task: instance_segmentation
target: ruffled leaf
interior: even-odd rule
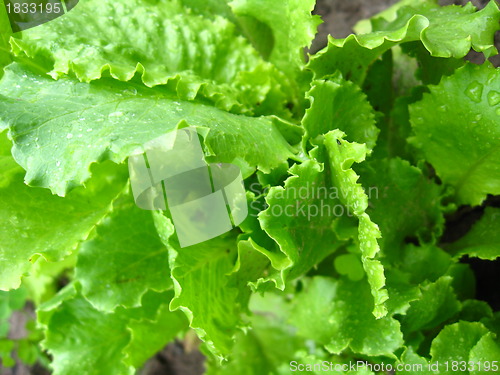
[[[314,0],[292,0],[277,2],[271,2],[264,0],[233,0],[230,4],[235,15],[243,18],[247,26],[246,31],[253,42],[257,44],[257,48],[265,54],[279,69],[288,74],[296,74],[298,70],[302,68],[304,63],[304,56],[303,49],[310,45],[316,33],[317,26],[321,23],[320,17],[311,15],[315,3]],[[271,31],[264,37],[257,37],[264,27]],[[271,39],[272,46],[261,45],[264,43],[268,44]]]
[[[375,114],[373,109],[367,100],[366,95],[353,83],[340,78],[332,80],[314,81],[311,89],[307,95],[311,103],[311,107],[307,110],[302,122],[306,132],[305,139],[314,139],[316,136],[325,134],[330,131],[335,129],[339,129],[346,133],[348,140],[360,143],[366,143],[371,150],[374,147],[379,131],[375,125]]]
[[[375,318],[372,313],[374,307],[373,300],[370,295],[370,287],[366,280],[355,282],[349,281],[343,278],[339,280],[323,277],[315,277],[307,283],[304,291],[300,293],[296,299],[290,322],[298,328],[298,334],[308,339],[312,339],[325,346],[330,352],[338,354],[349,348],[355,353],[372,356],[383,355],[392,356],[393,352],[403,344],[403,338],[398,321],[391,317]]]
[[[268,235],[276,241],[281,252],[275,252],[273,248],[264,250],[264,254],[269,257],[274,268],[280,273],[273,278],[280,289],[284,288],[287,278],[293,278],[302,275],[345,243],[337,238],[332,228],[332,224],[338,215],[345,215],[345,210],[336,196],[339,193],[327,178],[323,165],[314,160],[308,160],[301,164],[293,166],[290,170],[291,176],[285,182],[284,187],[272,187],[266,198],[266,202],[269,207],[259,214],[259,222]]]
[[[236,236],[232,232],[205,242],[183,248],[180,247],[177,239],[174,235],[174,228],[169,218],[161,213],[155,213],[154,217],[156,226],[164,243],[169,248],[171,274],[174,285],[175,295],[170,305],[171,310],[181,310],[187,316],[190,325],[213,354],[221,359],[227,356],[231,350],[234,335],[245,325],[242,319],[242,314],[247,311],[247,307],[250,289],[246,284],[246,280],[241,280],[235,269],[237,255]],[[257,279],[262,270],[257,266],[256,275],[243,274],[250,279]]]
[[[73,187],[83,184],[90,176],[89,167],[92,163],[109,159],[117,163],[123,162],[135,149],[186,122],[191,126],[211,128],[205,140],[206,145],[216,156],[216,161],[229,163],[238,158],[240,164],[248,170],[256,167],[266,172],[280,165],[289,157],[293,156],[292,149],[277,129],[275,120],[263,117],[255,118],[231,114],[208,105],[196,102],[180,101],[168,91],[161,88],[149,89],[137,84],[129,84],[110,79],[103,79],[87,84],[68,78],[62,78],[57,81],[39,76],[22,65],[13,64],[8,69],[0,84],[0,120],[10,128],[10,135],[14,142],[13,155],[17,162],[27,170],[25,181],[32,186],[48,187],[56,194],[63,195]]]
[[[367,213],[380,226],[382,237],[379,242],[388,263],[400,258],[401,253],[400,249],[406,238],[419,238],[423,242],[433,242],[441,235],[444,225],[444,219],[441,207],[442,188],[426,177],[420,169],[410,165],[407,161],[398,158],[394,159],[380,159],[361,164],[359,168],[361,182],[372,198]]]
[[[479,221],[475,223],[471,230],[463,237],[449,246],[449,250],[451,250],[456,257],[466,255],[470,257],[475,257],[490,260],[494,260],[500,256],[500,209],[491,207],[486,207],[484,214]]]
[[[158,340],[158,327],[154,324],[147,324],[147,321],[160,323],[165,326],[165,320],[168,319],[167,329],[161,332],[163,336],[163,345],[171,339],[181,330],[185,328],[185,322],[182,317],[175,313],[168,312],[168,318],[164,316],[166,307],[171,297],[171,293],[159,294],[152,293],[144,296],[141,308],[125,310],[120,308],[113,313],[108,313],[97,310],[78,292],[78,287],[72,284],[64,289],[55,297],[40,307],[38,314],[38,320],[45,332],[45,338],[41,345],[54,357],[51,366],[55,375],[63,375],[73,373],[92,373],[98,375],[115,375],[135,374],[135,369],[143,365],[143,361],[154,354],[159,349]],[[124,353],[140,345],[140,351],[125,361]],[[151,336],[152,340],[142,341],[141,337]]]
[[[380,249],[377,239],[382,236],[379,229],[366,212],[368,205],[368,196],[361,185],[357,182],[359,177],[351,167],[354,162],[359,163],[364,160],[368,151],[366,145],[355,143],[350,143],[343,139],[345,135],[338,129],[325,134],[325,145],[328,152],[332,180],[334,185],[338,187],[341,193],[341,201],[359,220],[357,240],[363,264],[372,292],[375,303],[373,313],[378,319],[388,313],[384,303],[388,298],[387,290],[383,288],[385,284],[384,270],[380,261],[375,258]]]
[[[338,70],[348,79],[361,84],[365,79],[368,67],[380,56],[389,49],[398,44],[415,41],[420,41],[433,57],[462,58],[473,48],[477,51],[485,52],[486,57],[496,53],[493,39],[495,31],[499,29],[500,11],[493,0],[481,11],[475,13],[475,8],[470,4],[464,7],[453,6],[441,7],[433,0],[419,2],[416,6],[404,6],[399,9],[395,20],[376,19],[372,22],[375,26],[373,32],[359,35],[351,35],[344,39],[335,39],[330,36],[327,48],[314,56],[308,65],[314,72],[317,80]]]
[[[430,283],[426,285],[421,286],[421,297],[417,300],[412,302],[402,321],[403,331],[407,334],[420,330],[430,329],[437,326],[453,316],[460,311],[461,305],[457,299],[452,286],[452,278],[449,276],[443,276],[434,283]]]
[[[110,0],[82,0],[71,12],[48,23],[22,33],[22,38],[12,39],[13,53],[19,56],[25,55],[36,60],[49,61],[49,74],[56,79],[72,71],[79,80],[88,82],[102,77],[106,70],[114,78],[127,82],[137,74],[141,75],[142,80],[148,87],[170,83],[181,99],[193,99],[199,94],[211,100],[219,107],[227,110],[248,111],[265,101],[272,84],[281,84],[286,87],[269,95],[280,94],[272,100],[279,99],[281,107],[290,99],[286,93],[287,80],[270,64],[264,62],[249,42],[236,32],[234,24],[222,17],[216,16],[210,19],[193,12],[179,1],[162,0],[151,2],[144,0],[135,0],[118,3]],[[222,4],[213,4],[219,8]],[[188,5],[196,6],[188,1]]]

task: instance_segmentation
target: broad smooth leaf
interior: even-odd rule
[[[3,74],[3,67],[9,64],[12,58],[9,56],[10,50],[9,39],[12,32],[7,13],[6,14],[4,3],[5,0],[0,0],[0,69],[0,79]],[[2,129],[1,124],[0,126],[0,132]]]
[[[137,207],[131,195],[126,194],[114,203],[113,212],[97,225],[96,234],[92,239],[83,243],[79,249],[75,277],[82,286],[82,293],[93,306],[100,310],[111,312],[119,305],[128,308],[140,306],[142,296],[149,290],[162,292],[172,287],[168,262],[168,251],[161,241],[156,231],[150,211],[142,210]]]
[[[92,163],[109,159],[120,164],[138,147],[181,125],[210,128],[205,141],[206,146],[216,155],[218,162],[233,162],[237,157],[241,165],[251,169],[256,167],[266,172],[280,165],[289,157],[293,156],[291,147],[279,132],[273,119],[261,117],[257,118],[231,114],[208,105],[195,102],[181,101],[163,88],[148,89],[141,84],[125,83],[110,79],[103,79],[87,84],[68,78],[62,78],[57,81],[39,75],[18,64],[13,64],[8,69],[0,84],[0,122],[8,125],[14,143],[13,154],[17,162],[27,170],[25,180],[29,185],[48,187],[55,193],[62,196],[70,189],[85,182],[90,176],[89,167]]]
[[[440,362],[439,373],[446,375],[456,374],[459,369],[461,374],[485,374],[484,367],[479,371],[468,371],[469,366],[466,366],[465,371],[461,368],[453,368],[451,361],[463,362],[469,365],[471,360],[484,358],[492,365],[492,361],[498,361],[498,357],[493,356],[499,352],[499,345],[488,341],[488,336],[491,341],[491,334],[485,326],[478,322],[464,322],[462,321],[445,327],[432,342],[431,350],[432,362]],[[478,363],[474,363],[474,368],[478,369]],[[481,349],[486,350],[478,355]],[[487,365],[483,361],[480,366]],[[447,361],[448,367],[444,366]]]
[[[456,201],[460,204],[478,205],[490,194],[500,194],[500,159],[498,151],[500,144],[500,128],[498,120],[500,115],[500,71],[487,63],[480,66],[469,64],[459,69],[452,76],[443,78],[439,85],[430,87],[430,93],[424,95],[422,100],[410,105],[410,118],[415,134],[414,142],[422,151],[425,157],[432,165],[443,182],[454,187]]]
[[[87,183],[85,188],[81,187],[74,190],[65,199],[53,195],[46,189],[30,188],[23,183],[24,170],[16,164],[10,155],[10,142],[6,139],[5,134],[0,134],[0,165],[4,168],[0,170],[0,232],[0,289],[5,290],[19,287],[23,275],[27,274],[36,258],[40,256],[51,262],[58,261],[70,255],[82,241],[86,240],[98,222],[108,215],[112,208],[112,202],[121,192],[125,185],[126,177],[121,167],[108,163],[98,165],[93,168],[93,176]]]

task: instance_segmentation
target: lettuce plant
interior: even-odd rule
[[[13,365],[12,352],[28,363],[42,361],[57,375],[90,374],[116,375],[135,374],[147,360],[174,339],[197,335],[206,360],[206,374],[287,374],[291,372],[345,374],[447,374],[497,374],[500,364],[500,315],[486,302],[475,298],[474,272],[464,259],[477,258],[493,262],[500,254],[500,210],[497,198],[500,194],[500,72],[487,59],[497,53],[492,39],[499,28],[500,12],[494,0],[479,12],[473,5],[440,7],[435,0],[404,0],[355,27],[356,34],[343,39],[329,38],[327,47],[315,54],[304,56],[321,20],[312,14],[314,0],[128,0],[82,0],[71,12],[40,26],[12,34],[3,5],[0,9],[0,242],[0,345],[3,366]],[[176,128],[197,127],[208,162],[237,164],[245,180],[250,215],[238,228],[204,243],[181,248],[168,211],[143,211],[134,204],[126,164],[128,156],[139,146]],[[26,340],[9,340],[9,316],[27,301],[36,305],[36,325]],[[471,49],[483,54],[487,61],[475,66],[464,59]],[[473,208],[478,219],[456,225]]]

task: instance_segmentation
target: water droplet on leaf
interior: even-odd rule
[[[130,88],[125,90],[124,89],[124,93],[130,95],[137,95],[137,89],[135,88]]]
[[[495,106],[500,103],[500,93],[496,91],[493,90],[488,93],[488,102],[490,106]]]
[[[465,94],[473,101],[479,103],[481,100],[483,92],[484,86],[480,83],[476,81],[474,81],[469,85],[465,91]]]

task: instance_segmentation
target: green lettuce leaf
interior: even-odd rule
[[[459,204],[479,205],[489,194],[500,194],[500,162],[498,150],[500,146],[500,128],[498,124],[500,109],[500,70],[492,68],[488,63],[481,66],[469,64],[457,70],[455,74],[442,80],[438,86],[430,86],[430,93],[424,95],[422,100],[410,106],[410,118],[415,134],[413,141],[422,151],[425,157],[432,165],[443,182],[455,187],[455,198]]]
[[[377,146],[371,156],[375,159],[379,159],[398,156],[407,158],[413,156],[407,152],[407,138],[411,131],[406,101],[414,88],[422,83],[415,76],[418,66],[417,61],[402,52],[400,46],[396,46],[387,51],[369,66],[366,79],[363,83],[362,87],[370,103],[376,111],[376,126],[381,130],[377,140]]]
[[[412,244],[408,244],[400,249],[401,253],[401,261],[395,263],[399,269],[409,275],[411,283],[417,285],[427,281],[434,282],[448,271],[449,268],[452,263],[452,258],[448,253],[436,246],[430,245],[417,246]]]
[[[464,237],[453,243],[448,248],[456,257],[460,257],[464,255],[490,260],[494,260],[500,256],[500,209],[492,207],[486,207],[483,215],[478,222],[476,222],[470,231],[466,233]]]
[[[63,195],[70,189],[85,182],[90,175],[89,167],[92,163],[110,159],[117,163],[123,162],[130,153],[143,144],[185,123],[193,126],[210,128],[205,142],[207,147],[216,155],[218,162],[232,162],[237,158],[245,169],[258,168],[267,172],[285,162],[287,158],[293,157],[292,149],[279,132],[274,119],[266,118],[255,118],[231,114],[205,104],[184,101],[180,102],[177,98],[162,88],[149,89],[140,84],[125,83],[110,79],[103,79],[87,84],[68,78],[62,78],[57,81],[39,76],[21,65],[15,64],[10,66],[0,84],[0,120],[10,128],[10,135],[14,141],[13,155],[17,162],[27,170],[25,180],[29,185],[48,187],[56,194]]]
[[[451,276],[453,280],[452,282],[452,286],[459,300],[471,299],[475,298],[476,292],[476,277],[470,265],[462,263],[452,263],[446,273],[446,275]]]
[[[397,269],[391,268],[393,269],[385,269],[387,291],[389,297],[386,303],[389,315],[392,316],[396,314],[405,315],[410,308],[413,301],[417,301],[422,297],[422,293],[419,287],[411,282],[411,276]]]
[[[121,167],[108,163],[98,165],[93,168],[93,176],[87,183],[85,188],[81,187],[74,190],[64,199],[53,195],[47,190],[30,188],[23,183],[24,170],[16,164],[10,155],[10,142],[6,139],[5,134],[0,134],[0,164],[6,168],[0,171],[0,239],[0,289],[5,290],[19,287],[23,275],[27,274],[35,260],[40,256],[51,262],[60,260],[71,254],[78,246],[80,242],[86,239],[98,223],[111,212],[112,202],[121,192],[125,185],[126,176]]]
[[[393,356],[394,351],[403,344],[403,338],[398,321],[391,317],[375,318],[372,313],[374,306],[373,300],[370,295],[370,285],[364,280],[355,282],[342,278],[338,280],[319,276],[307,281],[303,291],[294,299],[294,308],[289,322],[298,328],[298,334],[305,338],[314,340],[326,346],[326,349],[333,353],[342,353],[348,348],[356,353],[372,356],[382,355]]]
[[[388,297],[387,291],[384,287],[385,283],[384,269],[380,261],[375,258],[380,250],[378,240],[381,236],[379,228],[370,218],[366,211],[368,207],[368,196],[362,186],[357,182],[359,177],[352,168],[352,164],[364,161],[368,151],[366,145],[344,140],[345,134],[339,130],[335,130],[326,134],[324,141],[328,154],[329,164],[331,171],[331,178],[334,185],[338,187],[341,193],[341,201],[359,221],[357,239],[363,265],[371,287],[374,300],[374,307],[373,314],[378,318],[386,315],[387,310],[384,304]]]
[[[4,188],[8,187],[15,175],[19,173],[20,168],[13,158],[11,154],[12,142],[7,138],[7,133],[2,130],[0,133],[0,170],[2,174],[2,178],[0,181],[0,188]]]
[[[28,289],[30,298],[37,307],[54,296],[60,288],[59,283],[72,272],[76,264],[78,250],[70,255],[59,261],[55,262],[46,261],[44,257],[38,257],[31,267],[27,276],[23,276],[22,281],[22,285]]]
[[[407,66],[405,70],[406,75],[399,75],[398,64],[401,54],[399,55],[396,47],[385,52],[379,59],[375,60],[368,70],[366,79],[363,83],[362,87],[363,91],[366,95],[369,102],[378,113],[377,123],[384,118],[380,115],[388,115],[393,104],[396,90],[404,90],[405,87],[401,87],[403,82],[407,84],[403,79],[407,78],[406,74],[410,74],[411,70]],[[407,61],[403,61],[400,65],[404,65]]]
[[[417,15],[424,15],[428,20],[428,26],[421,32],[420,39],[423,45],[433,56],[451,58],[449,57],[459,58],[464,56],[472,46],[477,52],[482,52],[488,57],[497,53],[493,39],[493,34],[499,27],[494,23],[499,21],[498,5],[489,3],[485,8],[477,12],[477,8],[472,3],[468,3],[463,6],[452,5],[441,7],[437,0],[419,0],[417,1],[403,1],[393,7],[396,12],[388,18],[387,14],[381,17],[376,16],[371,20],[372,32],[393,30],[403,25]],[[450,33],[451,29],[455,32]]]
[[[280,84],[284,86],[278,93],[277,104],[283,106],[288,99],[287,79],[270,64],[263,61],[251,44],[236,32],[234,23],[218,15],[210,19],[192,12],[179,1],[160,0],[153,2],[145,0],[135,0],[119,3],[109,0],[82,0],[71,12],[64,16],[36,28],[24,31],[21,38],[12,39],[13,53],[19,56],[25,55],[37,61],[44,60],[51,61],[50,73],[55,79],[73,71],[77,78],[86,82],[100,78],[107,70],[112,77],[124,81],[129,81],[137,74],[147,86],[152,86],[170,83],[175,89],[181,99],[193,99],[199,94],[213,101],[217,106],[226,110],[248,111],[265,101],[272,85]],[[219,8],[222,4],[213,4]],[[204,9],[203,14],[209,13]]]
[[[338,193],[327,178],[327,174],[323,165],[315,160],[308,160],[303,163],[294,165],[290,170],[291,176],[285,182],[284,187],[272,187],[266,197],[267,209],[259,213],[259,222],[264,230],[278,245],[281,252],[277,253],[271,249],[262,250],[269,258],[274,268],[278,270],[279,274],[272,277],[278,287],[283,290],[287,278],[292,279],[303,274],[329,255],[337,250],[344,242],[339,240],[334,233],[332,226],[333,221],[337,219],[337,215],[345,215],[345,210],[340,201],[334,196]]]
[[[360,165],[358,169],[361,177],[360,181],[372,198],[367,212],[374,222],[378,224],[381,230],[382,236],[379,243],[387,262],[393,262],[401,257],[401,247],[407,238],[418,238],[423,242],[433,242],[441,235],[444,224],[444,219],[441,207],[442,188],[426,177],[420,169],[401,159],[378,159]]]
[[[347,142],[343,139],[344,133],[335,129],[324,136],[324,145],[318,146],[310,152],[311,159],[290,169],[291,176],[285,183],[285,187],[272,187],[266,198],[268,208],[259,214],[259,220],[263,229],[279,246],[281,253],[268,249],[263,251],[279,274],[270,277],[280,289],[284,288],[287,276],[291,279],[305,272],[344,244],[335,233],[340,225],[347,225],[350,233],[345,239],[355,238],[366,274],[370,283],[375,301],[374,314],[379,318],[387,313],[384,303],[387,299],[387,292],[384,288],[385,280],[383,269],[380,261],[374,259],[379,249],[377,239],[380,235],[378,228],[365,212],[368,205],[368,198],[361,185],[356,182],[358,177],[351,167],[354,162],[361,162],[365,157],[368,150],[365,145]],[[350,219],[354,216],[358,223]]]
[[[493,317],[493,311],[491,307],[487,302],[473,299],[469,299],[461,302],[461,309],[459,313],[454,317],[454,320],[459,321],[467,321],[471,322],[488,320]]]
[[[470,4],[464,7],[453,6],[441,7],[433,0],[419,2],[413,6],[404,6],[398,10],[396,19],[389,21],[382,18],[373,20],[373,32],[360,35],[351,35],[344,39],[335,39],[330,36],[327,48],[315,55],[311,60],[308,66],[315,74],[315,78],[319,79],[338,70],[348,79],[361,84],[365,79],[368,67],[380,56],[389,49],[398,44],[415,41],[420,41],[433,57],[462,58],[473,48],[489,56],[496,53],[493,40],[494,33],[499,27],[500,11],[493,0],[481,11],[475,13],[475,8]]]
[[[316,33],[317,26],[321,23],[320,17],[311,15],[315,4],[315,0],[293,0],[278,2],[271,2],[264,0],[233,0],[230,4],[234,14],[245,19],[247,28],[245,30],[255,44],[258,50],[263,52],[278,68],[289,75],[294,74],[304,66],[304,47],[309,47]],[[271,33],[259,38],[258,34],[264,28],[270,29]],[[273,42],[269,47],[269,40]]]
[[[217,18],[217,16],[221,16],[234,22],[236,22],[236,19],[229,5],[229,0],[181,0],[182,4],[190,9],[197,14],[210,18]]]
[[[233,349],[228,362],[222,365],[212,360],[208,361],[207,375],[222,375],[239,374],[244,375],[277,374],[280,367],[294,359],[294,353],[304,347],[304,340],[296,335],[293,327],[286,323],[286,316],[288,307],[282,297],[270,293],[263,296],[255,295],[252,299],[252,309],[251,326],[246,333],[240,332],[236,335]]]
[[[307,110],[302,122],[305,132],[304,140],[313,139],[319,135],[325,134],[331,130],[339,129],[346,133],[348,140],[367,144],[368,148],[372,149],[374,147],[379,131],[375,125],[375,115],[373,109],[367,100],[366,96],[356,85],[351,82],[339,78],[330,80],[314,81],[311,89],[307,95],[311,103],[311,107]]]
[[[12,353],[14,349],[15,344],[14,341],[6,339],[0,339],[0,353],[2,361],[1,362],[2,366],[6,368],[10,368],[15,366],[16,362],[12,356]]]
[[[41,345],[54,357],[51,365],[54,375],[63,375],[71,373],[82,372],[101,374],[118,375],[134,374],[133,366],[125,365],[122,361],[122,350],[130,340],[130,334],[125,327],[128,321],[126,315],[117,314],[107,314],[94,309],[91,304],[78,294],[74,286],[70,286],[65,289],[54,299],[41,306],[38,313],[39,321],[45,328],[45,338]]]
[[[459,371],[462,374],[484,374],[494,371],[490,366],[490,370],[485,372],[484,367],[482,367],[480,372],[476,360],[482,360],[487,361],[491,365],[494,361],[498,361],[500,349],[499,345],[492,340],[492,335],[484,325],[478,322],[460,322],[445,327],[432,342],[431,350],[432,362],[440,362],[439,373],[447,375],[450,374],[455,374]],[[474,361],[474,371],[467,371],[471,367],[459,368],[452,368],[452,361],[465,362],[466,364],[471,365],[470,361]],[[487,365],[485,362],[481,362],[481,366]],[[448,361],[449,366],[446,368],[445,363]]]
[[[244,234],[238,237],[237,248],[238,253],[236,262],[230,274],[231,276],[230,286],[239,289],[240,298],[243,308],[249,313],[246,307],[249,302],[253,292],[258,291],[260,286],[268,281],[264,276],[269,274],[270,264],[270,259],[265,255],[266,250],[255,242],[252,237],[245,239],[248,236]]]
[[[242,318],[242,314],[248,311],[247,307],[250,288],[241,282],[235,269],[238,253],[236,237],[235,233],[231,232],[202,243],[182,248],[180,247],[177,239],[174,235],[174,228],[171,220],[162,213],[154,213],[155,224],[162,240],[169,250],[169,261],[171,269],[171,276],[174,283],[175,296],[170,305],[170,309],[174,311],[178,309],[185,313],[191,326],[208,348],[217,358],[222,359],[230,353],[234,336],[245,324]],[[258,274],[250,277],[245,273],[248,279],[258,279]],[[256,272],[260,273],[261,269],[257,268]]]
[[[8,17],[5,6],[4,0],[0,0],[0,79],[3,75],[3,67],[9,64],[11,60],[10,53],[10,46],[9,41],[12,31]],[[2,129],[0,125],[0,131]]]
[[[78,286],[71,284],[51,300],[42,305],[38,311],[38,319],[45,332],[45,338],[41,345],[54,357],[51,366],[55,375],[62,375],[74,373],[90,373],[98,375],[122,375],[135,373],[134,367],[142,366],[144,360],[153,355],[160,347],[159,341],[163,340],[162,345],[174,338],[179,331],[185,328],[185,320],[179,314],[167,312],[168,317],[164,316],[172,293],[160,294],[150,293],[143,296],[142,307],[128,310],[120,308],[113,313],[108,313],[97,310],[79,293]],[[124,353],[129,353],[131,349],[141,346],[139,350],[125,358]],[[159,333],[157,324],[150,324],[159,321],[165,329]],[[147,341],[141,340],[144,336],[153,338]],[[164,338],[159,338],[160,333]]]
[[[398,362],[398,366],[403,366],[404,370],[398,371],[398,374],[417,375],[432,375],[435,373],[429,369],[429,362],[427,359],[420,356],[416,353],[412,347],[406,348]]]
[[[75,277],[82,286],[82,294],[94,307],[100,310],[111,312],[119,305],[128,308],[140,306],[142,296],[149,290],[162,292],[172,287],[168,262],[168,253],[167,249],[160,240],[156,231],[150,211],[142,210],[137,207],[132,196],[128,194],[121,197],[114,204],[113,211],[102,221],[96,226],[96,234],[91,240],[83,242],[78,252]]]
[[[227,375],[231,374],[254,375],[268,374],[281,375],[290,374],[290,372],[301,374],[364,375],[372,375],[374,374],[363,366],[359,366],[359,371],[341,371],[331,370],[330,364],[336,365],[347,364],[346,368],[349,368],[349,360],[354,361],[351,357],[343,357],[330,355],[320,347],[306,339],[296,334],[296,328],[288,323],[290,315],[290,304],[283,294],[267,293],[263,295],[254,295],[251,300],[251,310],[253,314],[251,318],[251,328],[245,333],[240,333],[236,336],[234,348],[228,362],[221,365],[209,358],[207,362],[207,375]],[[318,365],[322,368],[317,372]]]
[[[154,315],[143,314],[140,318],[136,316],[129,322],[127,327],[131,335],[131,339],[128,345],[124,349],[125,358],[124,362],[133,366],[138,369],[149,359],[155,354],[161,350],[181,332],[186,331],[188,327],[188,323],[186,318],[182,312],[178,311],[173,312],[169,310],[169,305],[165,303],[157,308]],[[146,294],[143,303],[153,307],[157,304],[156,299],[162,300],[164,297],[167,301],[173,297],[173,292],[169,292],[164,295],[154,293]]]
[[[414,146],[408,143],[408,139],[412,134],[412,130],[410,122],[409,105],[410,105],[422,99],[423,92],[427,92],[426,86],[418,86],[409,89],[408,95],[399,96],[395,99],[391,110],[387,116],[377,124],[381,129],[379,138],[373,154],[373,159],[393,158],[398,157],[406,159],[416,164],[419,159],[420,154]],[[412,59],[407,57],[408,60]]]
[[[434,57],[429,52],[420,42],[410,42],[404,44],[401,46],[403,51],[410,56],[415,58],[418,62],[418,68],[415,74],[421,82],[427,85],[430,84],[438,84],[443,76],[448,76],[454,73],[456,69],[464,65],[465,61],[464,59],[440,57]]]
[[[418,300],[411,302],[410,306],[402,320],[403,331],[407,334],[420,330],[430,329],[437,326],[453,316],[460,311],[461,305],[457,298],[452,286],[452,278],[449,276],[443,276],[435,282],[420,286],[421,292],[421,296]]]
[[[494,366],[495,364],[499,367],[500,349],[500,343],[497,336],[490,332],[483,336],[470,351],[469,360],[476,364],[475,368],[469,373],[472,375],[481,375],[487,373],[498,372],[499,368]],[[482,369],[477,365],[480,363],[482,364]]]

